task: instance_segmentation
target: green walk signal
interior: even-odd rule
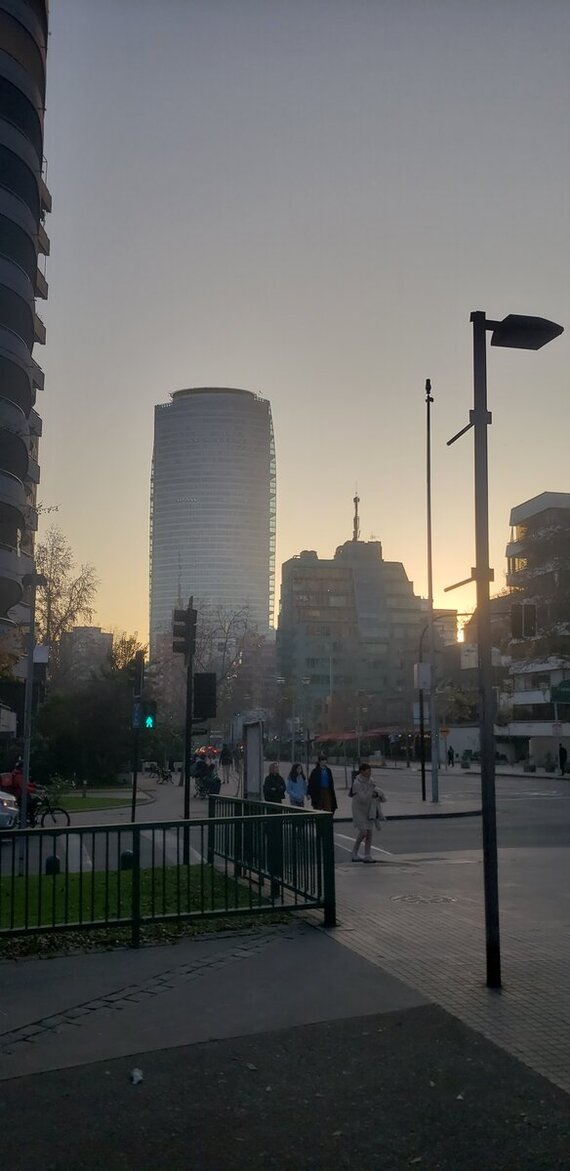
[[[143,728],[145,730],[154,730],[156,726],[157,705],[155,701],[142,701],[140,705],[140,714],[138,726]]]

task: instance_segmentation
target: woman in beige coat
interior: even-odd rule
[[[358,853],[361,843],[364,842],[364,853],[363,862],[368,863],[375,862],[371,855],[371,848],[373,828],[380,828],[380,822],[385,820],[381,805],[385,800],[385,795],[376,785],[372,778],[371,765],[362,763],[352,785],[352,804],[353,822],[357,832],[353,847],[352,858],[353,863],[359,861]]]

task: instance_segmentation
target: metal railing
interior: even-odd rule
[[[333,819],[331,815],[267,802],[247,800],[220,795],[210,797],[208,807],[211,829],[208,860],[214,865],[222,858],[233,862],[236,871],[269,883],[272,898],[297,907],[322,906],[325,912],[325,925],[332,926],[335,922],[335,889]]]
[[[141,929],[152,924],[263,915],[277,911],[322,908],[327,926],[335,923],[334,848],[331,816],[211,797],[208,818],[122,825],[73,826],[63,829],[0,830],[0,939],[31,934],[102,929],[130,929],[130,944],[139,946]]]

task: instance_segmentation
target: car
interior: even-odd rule
[[[11,829],[17,826],[19,818],[19,814],[18,805],[15,797],[11,794],[3,790],[0,790],[0,830],[5,829]]]

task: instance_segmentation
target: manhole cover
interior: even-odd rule
[[[450,896],[440,895],[403,895],[399,896],[391,896],[391,901],[418,904],[426,904],[453,903],[458,902],[456,898]]]

